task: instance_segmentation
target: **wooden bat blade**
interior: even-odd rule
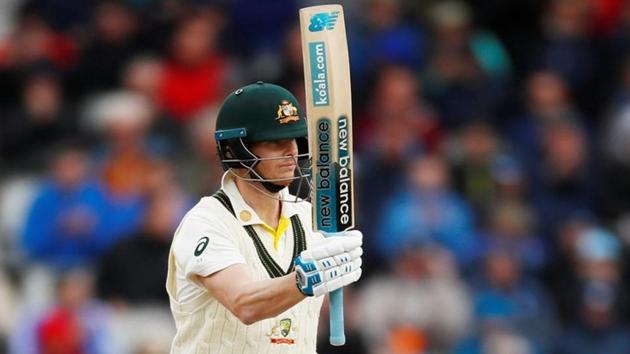
[[[300,9],[300,22],[305,82],[307,116],[309,131],[309,149],[312,160],[311,168],[313,187],[311,201],[313,205],[313,226],[315,230],[331,233],[348,230],[354,226],[354,215],[352,130],[351,86],[347,43],[343,10],[340,5],[324,5]],[[343,309],[343,293],[341,289],[330,293],[330,343],[337,346],[345,344]]]

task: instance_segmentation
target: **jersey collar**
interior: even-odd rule
[[[221,187],[230,200],[236,217],[242,225],[259,225],[264,223],[255,212],[245,201],[239,191],[234,180],[236,177],[229,171],[224,173],[222,178]],[[298,214],[298,210],[294,204],[294,203],[282,200],[281,216],[288,219],[297,214]],[[285,188],[280,191],[281,199],[296,198],[290,194],[288,188]]]

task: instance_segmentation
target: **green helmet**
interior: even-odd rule
[[[268,182],[274,182],[266,179],[255,171],[256,164],[262,160],[250,151],[251,144],[256,142],[289,139],[296,139],[298,147],[298,162],[303,162],[308,159],[307,125],[305,117],[294,95],[284,88],[277,85],[260,81],[240,88],[229,94],[223,103],[218,113],[215,136],[218,153],[224,169],[235,168],[247,168],[255,181]]]
[[[244,138],[249,142],[268,141],[292,138],[307,138],[307,127],[305,117],[294,95],[281,86],[259,81],[257,83],[248,85],[238,89],[230,94],[223,103],[218,114],[216,125],[216,135],[217,141],[234,138]]]

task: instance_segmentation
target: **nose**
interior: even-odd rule
[[[286,156],[295,156],[298,154],[298,150],[297,143],[295,139],[288,139],[283,142],[283,147]]]

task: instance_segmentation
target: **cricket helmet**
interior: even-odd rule
[[[251,180],[262,182],[265,187],[272,192],[276,192],[283,187],[273,184],[273,180],[267,180],[256,171],[256,166],[262,159],[251,152],[250,148],[252,143],[288,139],[295,139],[298,147],[298,155],[292,158],[297,159],[297,167],[304,166],[308,163],[308,135],[306,119],[294,95],[284,88],[274,84],[260,81],[240,88],[229,94],[223,103],[218,113],[215,136],[218,152],[224,171],[233,168],[247,168],[250,172]]]

